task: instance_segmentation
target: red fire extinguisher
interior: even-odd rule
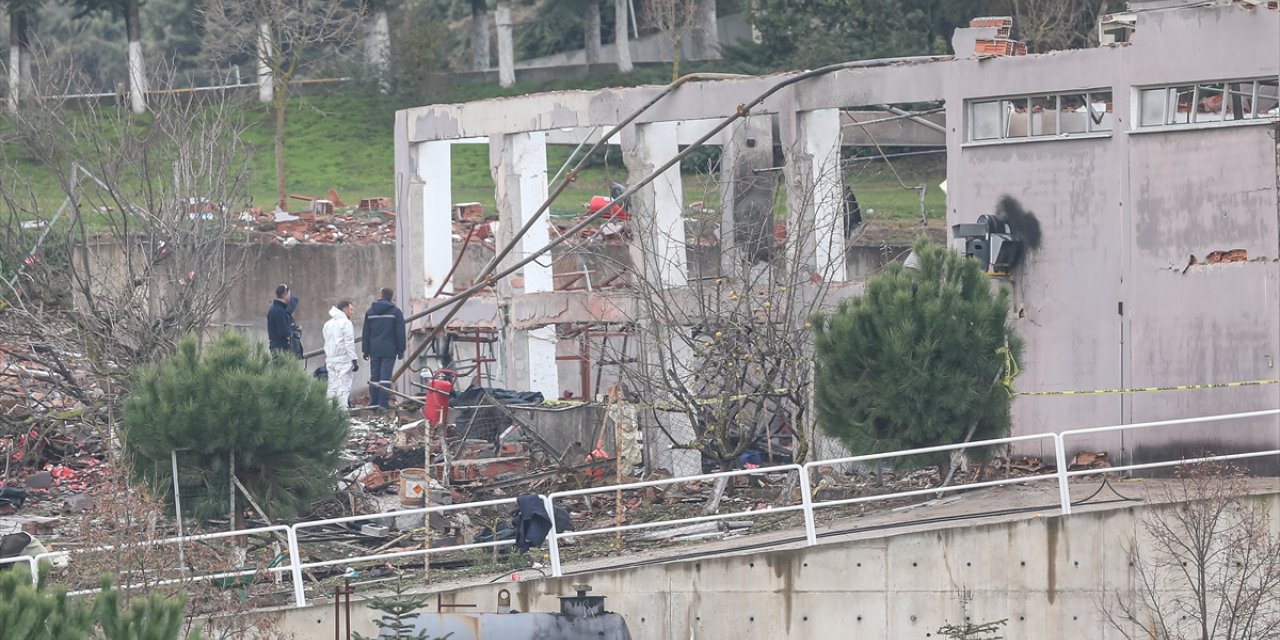
[[[442,369],[435,372],[427,386],[427,392],[422,411],[423,416],[432,428],[447,423],[450,396],[454,386],[454,381],[457,375],[455,371],[448,369]]]

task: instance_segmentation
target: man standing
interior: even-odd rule
[[[276,299],[272,302],[267,315],[267,331],[270,349],[273,355],[291,352],[292,337],[296,328],[292,315],[293,308],[296,307],[296,298],[290,290],[287,284],[281,284],[276,289]]]
[[[390,409],[390,393],[382,388],[390,388],[395,359],[403,358],[406,347],[406,332],[403,314],[393,302],[394,292],[389,288],[382,288],[381,298],[375,301],[366,313],[362,330],[362,350],[364,358],[371,361],[370,378],[370,405],[386,409]]]
[[[324,346],[328,384],[326,397],[336,398],[340,406],[345,409],[349,407],[349,395],[355,371],[359,369],[355,347],[353,325],[350,319],[354,312],[354,307],[348,300],[342,300],[329,310],[330,318],[323,327]]]

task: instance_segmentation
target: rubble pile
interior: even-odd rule
[[[239,220],[248,237],[263,243],[290,246],[301,244],[392,244],[395,240],[395,222],[394,213],[390,211],[362,211],[358,209],[350,208],[322,215],[305,210],[297,215],[284,212],[266,213],[254,208],[241,214]]]
[[[36,516],[84,508],[88,491],[113,472],[93,422],[109,411],[107,393],[111,383],[85,355],[70,347],[71,328],[50,323],[36,331],[12,314],[0,314],[0,364],[0,456],[4,456],[0,486],[12,500],[0,499],[0,517],[20,510]]]
[[[314,505],[302,520],[361,516],[357,522],[308,529],[302,540],[309,560],[329,560],[466,543],[515,535],[523,512],[507,506],[453,511],[429,517],[383,515],[423,505],[456,504],[515,497],[526,508],[530,498],[562,490],[615,483],[617,452],[603,448],[597,432],[593,447],[553,445],[515,405],[538,405],[542,396],[489,390],[480,401],[453,407],[449,427],[431,429],[410,403],[390,415],[355,413],[333,497]],[[125,373],[94,362],[71,347],[72,328],[0,326],[0,453],[4,458],[0,503],[0,533],[24,530],[57,546],[69,546],[92,537],[95,502],[107,502],[107,493],[122,492],[123,481],[95,424],[107,424],[112,376]],[[556,527],[585,529],[694,517],[715,497],[715,483],[690,482],[582,496],[557,502]],[[582,557],[654,547],[673,542],[719,539],[800,525],[800,513],[740,517],[729,521],[637,531],[626,535],[562,539],[567,557]],[[840,469],[823,466],[813,479],[816,500],[827,500],[937,487],[945,474],[935,467],[909,471]],[[772,473],[733,478],[719,499],[721,511],[747,512],[799,502],[799,487],[793,473]],[[962,484],[999,478],[1055,473],[1053,462],[1025,456],[1003,457],[958,471],[952,482]],[[432,567],[495,571],[495,561],[463,553],[432,557]],[[1108,467],[1106,452],[1076,454],[1071,469]],[[308,580],[359,576],[361,569],[337,566],[308,575]],[[664,477],[639,465],[629,465],[623,481]],[[896,507],[919,499],[851,506],[859,512]],[[246,507],[246,526],[267,525]],[[401,558],[400,567],[422,562],[422,558]],[[14,323],[15,314],[0,314],[0,323]]]

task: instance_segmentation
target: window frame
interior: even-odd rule
[[[1260,76],[1256,77],[1217,79],[1138,86],[1133,87],[1132,115],[1129,133],[1138,133],[1208,129],[1273,123],[1280,118],[1280,111],[1271,115],[1259,112],[1259,97],[1280,103],[1280,76]],[[1164,92],[1161,101],[1161,112],[1158,122],[1148,122],[1144,108],[1148,95],[1153,92]],[[1180,103],[1177,92],[1191,88],[1191,100],[1186,120],[1180,120],[1177,109]],[[1214,95],[1220,96],[1222,103],[1215,114],[1200,111],[1200,101]],[[1248,101],[1249,107],[1247,111],[1242,109],[1230,117],[1228,112],[1234,95]],[[1275,93],[1268,95],[1262,95],[1263,86],[1275,87]]]
[[[1026,93],[964,99],[965,136],[961,146],[976,146],[1023,143],[1053,140],[1090,139],[1112,137],[1115,128],[1114,105],[1114,90],[1110,87],[1092,87],[1094,88]],[[1063,132],[1062,106],[1065,98],[1080,97],[1084,98],[1085,132]],[[1035,133],[1033,103],[1052,98],[1055,107],[1052,133]],[[974,137],[978,130],[978,121],[975,115],[978,108],[994,105],[1000,121],[995,126],[997,137]],[[1026,113],[1025,133],[1010,135],[1014,114],[1019,103]],[[1093,105],[1098,97],[1104,95],[1110,96],[1105,102],[1111,106],[1111,111],[1102,111],[1102,117],[1095,121]],[[1112,114],[1112,121],[1109,127],[1101,128],[1101,122],[1108,113]],[[1045,128],[1042,122],[1041,131]]]

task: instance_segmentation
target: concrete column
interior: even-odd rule
[[[631,205],[633,232],[632,259],[638,270],[651,286],[666,288],[682,287],[687,284],[688,272],[683,212],[684,208],[683,187],[678,165],[665,171],[655,180],[632,196]],[[624,159],[633,182],[651,173],[678,153],[677,122],[662,122],[636,126],[622,141]],[[696,361],[687,343],[674,333],[688,331],[686,327],[665,325],[655,317],[642,317],[638,334],[643,338],[648,379],[657,380],[662,375],[658,368],[665,366],[675,371],[679,379],[688,379]],[[658,465],[680,476],[700,474],[702,460],[696,451],[669,448],[671,444],[686,444],[697,437],[687,415],[677,412],[658,412],[674,443],[656,435],[646,440],[655,443],[654,455]]]
[[[628,17],[629,0],[615,0],[615,51],[619,73],[630,73],[633,68],[630,46]]]
[[[452,266],[453,260],[452,238],[451,143],[447,141],[421,142],[416,145],[416,170],[419,181],[412,186],[420,191],[420,209],[413,211],[412,215],[420,216],[421,242],[423,261],[420,281],[414,286],[422,289],[421,297],[433,297],[441,288],[447,294],[453,289],[444,279]]]
[[[508,245],[515,232],[525,224],[548,196],[546,148],[546,134],[541,132],[493,136],[490,140],[490,162],[495,184],[500,220],[498,238],[500,246]],[[504,322],[503,337],[507,374],[505,382],[512,389],[537,391],[549,398],[559,397],[555,326],[551,325],[525,331],[511,330]],[[499,284],[499,297],[506,300],[516,295],[553,291],[554,286],[549,258],[542,262],[534,261],[523,267],[521,280],[514,283],[510,277]],[[544,213],[543,222],[536,224],[520,241],[504,263],[511,264],[523,259],[545,245],[549,239]]]
[[[273,58],[272,52],[273,48],[271,25],[267,22],[263,22],[258,25],[257,56],[257,67],[259,102],[268,103],[274,99],[274,84],[273,71],[266,61]]]
[[[632,252],[634,262],[649,281],[667,287],[678,287],[686,284],[688,272],[683,214],[684,210],[683,186],[679,166],[675,165],[664,172],[655,180],[637,192],[631,199],[634,229],[636,234]],[[678,153],[677,122],[661,122],[635,126],[634,132],[623,140],[624,160],[634,181],[651,173]]]
[[[839,112],[836,108],[798,112],[791,140],[785,140],[788,216],[787,222],[789,262],[797,271],[814,273],[828,281],[843,281],[847,279],[842,213],[843,187],[840,160],[841,129]]]
[[[721,188],[720,271],[722,275],[736,277],[752,265],[768,260],[772,252],[774,240],[773,225],[773,186],[777,178],[776,172],[756,173],[773,165],[772,116],[765,114],[738,121],[727,132],[727,141],[723,146],[720,171]]]
[[[510,0],[498,0],[496,5],[495,16],[498,44],[499,68],[499,81],[501,86],[510,87],[515,83],[514,64],[513,33]]]

